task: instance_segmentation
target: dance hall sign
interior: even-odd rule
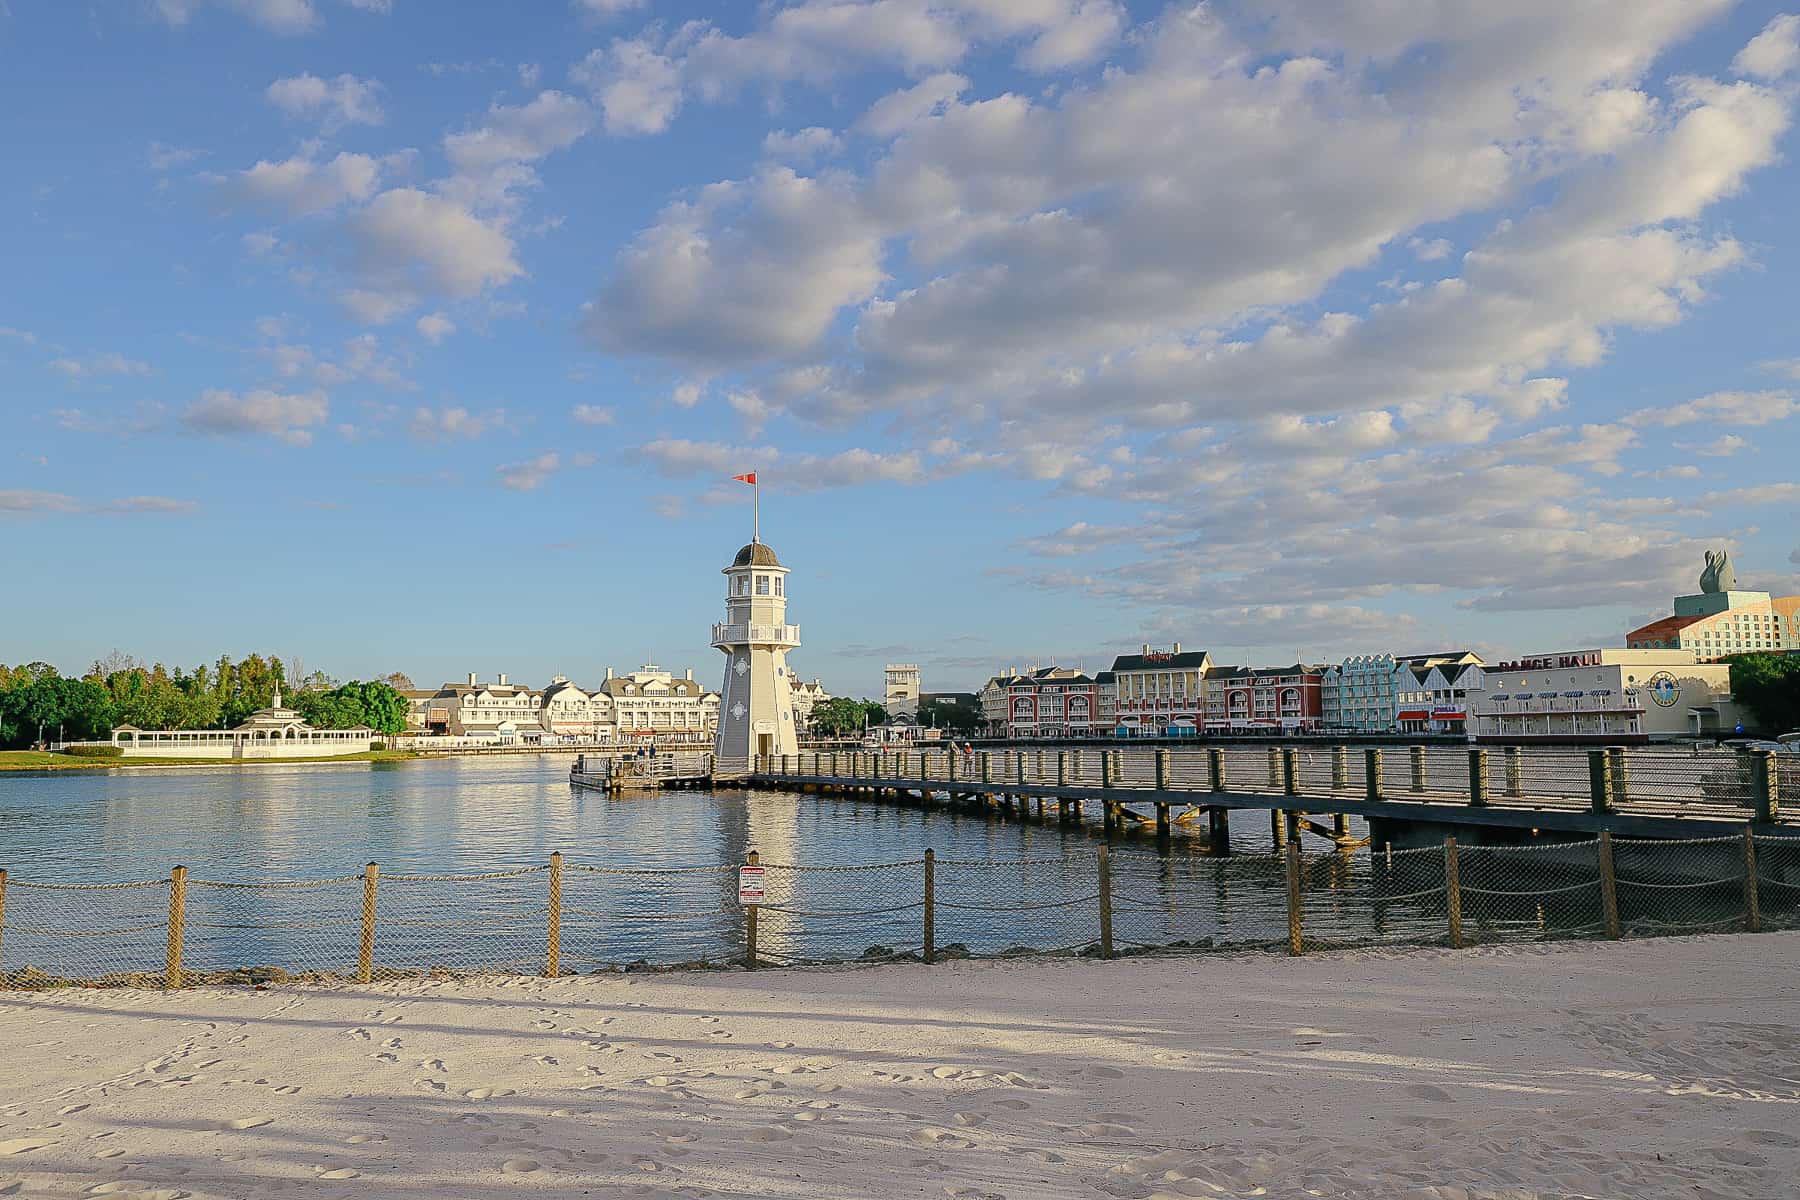
[[[1524,658],[1516,661],[1503,663],[1488,669],[1492,671],[1520,671],[1588,667],[1601,665],[1601,651],[1588,651]]]

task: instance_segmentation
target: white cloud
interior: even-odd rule
[[[475,412],[460,406],[437,408],[419,406],[413,413],[410,425],[412,435],[421,440],[431,442],[476,438],[492,430],[506,428],[507,414],[505,409],[496,409],[483,412]]]
[[[609,426],[615,424],[617,413],[612,407],[586,404],[575,405],[571,412],[571,417],[578,423],[593,426]]]
[[[73,497],[63,494],[36,490],[0,489],[0,513],[73,512],[80,507]]]
[[[123,498],[100,505],[94,511],[105,514],[120,515],[176,515],[194,512],[200,507],[195,501],[161,496],[148,495]]]
[[[561,468],[561,456],[555,452],[548,452],[527,461],[503,465],[496,469],[502,486],[511,490],[530,491],[538,488]]]
[[[810,162],[818,158],[834,156],[842,150],[842,142],[836,133],[826,128],[815,126],[792,132],[784,130],[770,132],[763,140],[763,152],[770,158],[797,164]]]
[[[573,0],[573,5],[577,11],[603,18],[614,17],[627,12],[643,8],[647,0]]]
[[[1733,434],[1725,434],[1710,442],[1702,443],[1676,443],[1676,448],[1683,451],[1707,457],[1726,457],[1731,456],[1750,446],[1750,442],[1742,436]]]
[[[210,6],[233,12],[272,32],[283,35],[308,34],[321,26],[322,20],[315,0],[153,0],[155,10],[170,25],[178,28],[186,25],[201,10]],[[351,8],[366,12],[385,14],[391,12],[392,0],[342,0]]]
[[[60,357],[49,362],[47,367],[72,379],[78,379],[109,375],[144,376],[151,373],[151,367],[145,362],[128,358],[115,352],[108,352],[81,359]]]
[[[35,345],[37,341],[36,335],[28,331],[6,326],[0,326],[0,338],[4,338],[19,341],[27,345]]]
[[[321,117],[328,129],[353,124],[379,125],[386,119],[379,98],[381,84],[346,73],[330,80],[305,73],[298,76],[282,78],[269,85],[265,93],[270,102],[291,116]]]
[[[1750,76],[1772,82],[1781,79],[1800,65],[1800,14],[1781,14],[1772,19],[1760,34],[1745,45],[1731,63],[1735,74]]]
[[[648,40],[640,39],[616,39],[604,50],[594,50],[570,72],[574,79],[592,92],[602,109],[606,132],[617,136],[648,135],[663,132],[679,112],[682,104],[681,72],[675,61],[657,51]]]
[[[193,162],[204,156],[205,152],[201,150],[179,147],[152,140],[146,149],[146,160],[151,169],[158,172],[164,172]]]
[[[1454,247],[1448,240],[1441,238],[1427,240],[1419,237],[1413,237],[1408,240],[1408,245],[1421,261],[1439,261],[1449,256]]]
[[[390,320],[431,294],[464,299],[524,274],[514,255],[514,244],[499,222],[484,221],[464,207],[435,194],[411,187],[385,191],[346,222],[352,250],[352,269],[364,286],[346,292],[339,298],[363,319],[378,322]]]
[[[1626,420],[1636,425],[1672,427],[1704,422],[1732,426],[1760,426],[1784,420],[1800,412],[1800,404],[1791,393],[1783,391],[1725,391],[1714,393],[1674,406],[1641,410],[1628,416]]]
[[[367,199],[374,191],[381,175],[382,163],[367,155],[343,152],[322,163],[306,152],[280,162],[258,161],[254,166],[233,176],[227,187],[231,193],[253,203],[297,215],[315,214]]]
[[[446,195],[482,207],[508,202],[511,190],[535,185],[538,177],[528,165],[584,137],[593,124],[594,113],[585,103],[565,93],[546,90],[525,106],[492,106],[476,127],[444,138],[445,152],[456,174],[445,186]]]
[[[329,404],[324,392],[284,393],[261,389],[240,394],[225,390],[208,390],[182,413],[181,422],[190,430],[208,435],[268,434],[295,446],[309,445],[312,439],[311,427],[322,424],[329,416]]]
[[[893,137],[926,118],[939,114],[969,87],[969,80],[961,75],[947,72],[930,76],[910,88],[888,94],[874,104],[857,123],[857,129],[870,136],[883,139]]]
[[[419,317],[415,326],[420,335],[433,344],[437,344],[456,331],[456,325],[442,313],[434,313]]]
[[[1795,358],[1765,361],[1759,364],[1762,369],[1800,380],[1800,356]]]

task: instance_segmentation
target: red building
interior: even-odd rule
[[[1295,664],[1291,666],[1266,668],[1214,667],[1206,676],[1206,727],[1209,731],[1296,732],[1316,730],[1321,724],[1323,712],[1322,689],[1326,667]]]
[[[1048,667],[1026,673],[998,676],[984,688],[984,698],[991,690],[1003,695],[1005,707],[999,719],[990,718],[990,731],[994,736],[1025,739],[1082,738],[1102,735],[1105,731],[1100,709],[1099,686],[1095,678],[1075,669]],[[984,702],[984,711],[992,711]]]

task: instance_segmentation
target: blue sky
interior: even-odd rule
[[[544,0],[514,6],[415,0],[0,0],[0,416],[0,527],[16,569],[0,595],[0,659],[80,667],[112,648],[175,664],[261,649],[349,678],[403,669],[421,683],[498,670],[535,682],[655,661],[712,677],[722,566],[749,531],[747,470],[763,476],[763,532],[791,567],[798,669],[848,693],[877,692],[883,660],[921,661],[928,690],[975,686],[995,668],[1046,660],[1097,665],[1144,640],[1204,648],[1233,663],[1465,645],[1506,655],[1613,643],[1694,585],[1705,547],[1730,546],[1742,586],[1800,592],[1800,239],[1793,229],[1800,20],[1774,5],[1691,0],[1321,6],[1301,0],[1222,0],[1207,6],[1091,0],[788,0],[757,5],[643,0]]]

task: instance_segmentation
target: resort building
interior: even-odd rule
[[[921,675],[919,666],[915,664],[888,664],[885,669],[886,677],[883,706],[890,717],[902,715],[917,717],[921,692]]]
[[[1612,743],[1668,740],[1684,736],[1711,736],[1734,727],[1738,719],[1730,693],[1729,664],[1700,662],[1690,650],[1627,648],[1589,650],[1537,655],[1488,667],[1480,687],[1469,690],[1469,738],[1479,742],[1588,741]]]
[[[1674,598],[1673,614],[1626,634],[1628,648],[1685,650],[1694,654],[1699,662],[1711,662],[1736,653],[1777,653],[1800,649],[1800,596],[1773,597],[1769,592],[1737,589],[1728,554],[1707,552],[1707,568],[1701,577],[1701,593]]]
[[[1237,667],[1213,667],[1205,677],[1206,727],[1211,732],[1305,732],[1320,728],[1323,712],[1322,689],[1326,667],[1296,664],[1284,667],[1259,668]]]
[[[720,697],[694,680],[691,667],[680,679],[652,663],[634,672],[618,676],[610,666],[597,693],[611,702],[618,741],[701,746],[711,743],[717,730]]]
[[[230,730],[189,730],[149,731],[126,725],[111,730],[110,743],[120,747],[124,757],[219,759],[299,759],[331,757],[366,752],[381,735],[366,726],[340,730],[316,729],[305,722],[295,710],[284,707],[278,686],[270,706],[253,713],[242,725]]]
[[[1368,734],[1383,734],[1396,732],[1400,693],[1417,683],[1409,667],[1397,662],[1393,654],[1366,654],[1348,657],[1326,670],[1322,677],[1321,694],[1321,725],[1324,730]]]
[[[824,688],[820,679],[816,678],[809,683],[801,682],[796,679],[791,686],[794,714],[793,720],[797,729],[803,731],[808,728],[812,711],[815,706],[833,699],[828,690]]]
[[[1398,657],[1395,727],[1399,732],[1418,734],[1465,734],[1467,729],[1468,692],[1480,687],[1483,675],[1483,660],[1472,651],[1462,650],[1441,653]]]
[[[615,705],[612,697],[603,691],[588,692],[569,681],[565,676],[557,675],[542,694],[541,721],[547,734],[561,738],[574,738],[586,741],[607,742],[615,739],[618,727]]]
[[[1207,651],[1184,652],[1179,642],[1166,651],[1155,651],[1146,643],[1139,654],[1117,656],[1110,672],[1116,680],[1116,710],[1108,727],[1119,736],[1194,736],[1205,724],[1204,681],[1213,663]]]
[[[1121,736],[1117,722],[1118,710],[1117,706],[1118,692],[1117,676],[1114,670],[1101,671],[1095,676],[1098,707],[1097,727],[1103,732],[1111,730],[1117,735]]]
[[[446,683],[428,698],[418,701],[409,700],[409,710],[422,714],[422,733],[506,744],[540,741],[546,732],[541,722],[543,697],[526,686],[509,684],[506,674],[500,674],[495,683],[483,684],[472,671],[464,683]]]
[[[990,736],[1022,739],[1045,738],[1084,738],[1111,735],[1111,726],[1101,721],[1100,682],[1077,669],[1046,667],[1023,673],[1008,671],[991,679],[978,695]],[[1004,706],[996,717],[994,713],[1003,697]]]

